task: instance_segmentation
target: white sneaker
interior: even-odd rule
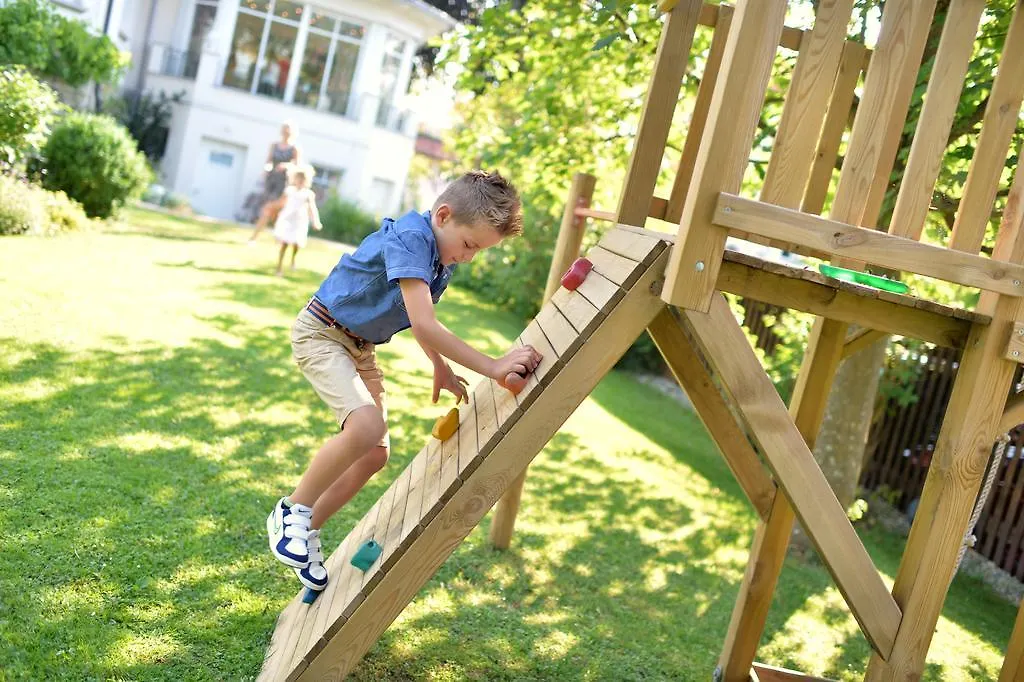
[[[308,554],[309,562],[306,567],[294,569],[301,583],[310,589],[316,591],[322,591],[328,583],[328,575],[325,567],[319,530],[310,530],[308,536]]]
[[[297,568],[305,567],[309,562],[308,540],[312,515],[312,508],[296,503],[289,507],[284,505],[285,498],[281,498],[276,504],[266,523],[270,549],[276,558],[286,565]]]

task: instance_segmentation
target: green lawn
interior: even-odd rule
[[[53,239],[0,237],[0,680],[237,680],[256,676],[277,614],[298,589],[294,576],[270,557],[263,532],[266,511],[295,483],[315,447],[333,432],[332,418],[291,363],[287,331],[293,316],[339,256],[340,247],[317,244],[299,254],[300,270],[281,280],[271,275],[275,250],[268,237],[256,248],[244,247],[244,231],[132,210],[122,225]],[[708,680],[716,662],[747,556],[755,518],[696,418],[666,397],[622,374],[612,373],[578,411],[532,466],[512,551],[496,553],[485,542],[488,520],[456,552],[366,657],[354,677],[360,680]],[[842,680],[860,678],[869,649],[828,575],[818,564],[789,560],[768,622],[760,660]],[[379,351],[388,378],[393,460],[324,531],[332,549],[422,446],[434,419],[449,407],[429,405],[430,369],[411,336],[403,335]],[[975,580],[958,578],[936,634],[926,680],[995,679],[1016,611]],[[519,322],[457,290],[447,295],[439,314],[451,328],[486,352],[497,353],[519,332]],[[902,540],[869,527],[860,531],[888,582],[897,570]]]

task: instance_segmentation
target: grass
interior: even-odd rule
[[[297,582],[266,550],[262,520],[275,499],[294,484],[315,447],[333,432],[332,419],[291,363],[287,337],[291,319],[340,255],[340,247],[318,243],[298,255],[301,269],[282,280],[271,276],[275,252],[269,241],[246,250],[242,230],[129,210],[122,225],[53,239],[0,238],[0,539],[0,680],[237,680],[256,676],[277,614],[297,589]],[[755,518],[697,419],[669,399],[623,374],[610,374],[531,467],[513,548],[503,554],[487,548],[488,519],[468,538],[368,654],[353,676],[358,680],[707,680],[715,665],[747,558]],[[822,566],[788,559],[762,642],[759,660],[843,680],[860,679],[870,650]],[[974,579],[957,578],[936,634],[925,680],[995,679],[1016,610]],[[393,456],[389,464],[324,531],[332,549],[420,448],[434,419],[447,407],[429,405],[430,368],[408,334],[379,349],[388,380]],[[454,290],[442,302],[440,315],[450,327],[486,352],[498,353],[521,328],[515,319]],[[867,526],[861,534],[887,582],[895,575],[904,541]]]

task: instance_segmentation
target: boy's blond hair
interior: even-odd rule
[[[517,190],[500,173],[475,170],[466,173],[449,185],[436,200],[433,207],[435,211],[441,204],[447,204],[450,208],[454,219],[466,225],[475,225],[480,221],[484,221],[490,225],[503,237],[516,236],[522,233],[521,205]]]

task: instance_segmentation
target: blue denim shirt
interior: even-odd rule
[[[409,212],[397,220],[385,219],[380,229],[366,237],[353,254],[345,254],[317,290],[316,296],[329,310],[335,320],[366,340],[376,344],[385,343],[396,333],[411,327],[398,281],[401,277],[421,279],[429,285],[433,301],[437,303],[449,282],[455,266],[442,266],[439,252],[431,226],[430,213]]]

